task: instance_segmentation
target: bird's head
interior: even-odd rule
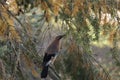
[[[58,40],[62,39],[65,35],[59,35],[58,37],[57,35],[55,39]]]

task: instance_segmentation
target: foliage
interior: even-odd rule
[[[120,37],[120,28],[119,30],[120,22],[120,5],[119,7],[120,1],[118,0],[56,0],[7,0],[7,3],[3,0],[1,1],[0,2],[0,79],[4,80],[8,79],[9,80],[40,80],[41,64],[42,58],[42,54],[45,50],[43,49],[44,45],[47,46],[46,43],[53,39],[49,36],[56,34],[65,33],[67,37],[65,39],[63,43],[64,43],[62,55],[56,60],[55,64],[55,68],[54,70],[51,66],[49,76],[53,79],[59,79],[60,76],[62,80],[68,80],[66,79],[75,80],[81,79],[84,80],[109,80],[112,78],[111,77],[108,73],[96,59],[92,56],[91,43],[97,41],[99,42],[102,37],[103,40],[107,38],[111,46],[111,53],[112,57],[115,61],[117,64],[117,66],[119,66],[120,60],[119,51],[119,47]],[[25,18],[30,14],[29,18]],[[43,48],[39,49],[39,46]],[[61,76],[58,75],[60,72]],[[41,12],[37,12],[37,10],[39,11]]]

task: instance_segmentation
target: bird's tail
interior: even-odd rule
[[[48,73],[48,66],[43,66],[43,68],[41,74],[41,78],[46,78]]]

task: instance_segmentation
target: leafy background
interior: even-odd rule
[[[44,51],[45,51],[47,47],[56,36],[62,34],[66,34],[66,36],[61,42],[60,50],[60,54],[53,65],[51,65],[49,72],[48,80],[52,79],[53,80],[120,80],[120,5],[120,0],[56,0],[0,0],[0,80],[40,80],[41,64],[44,55]]]

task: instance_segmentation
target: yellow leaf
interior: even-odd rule
[[[26,55],[23,54],[21,55],[22,63],[24,63],[24,68],[30,71],[32,75],[36,78],[39,78],[40,76],[40,75],[37,71],[36,69],[35,71],[35,67],[36,67],[30,58]]]
[[[37,71],[34,70],[36,69],[32,69],[32,75],[37,78],[38,76],[39,78],[39,75]]]
[[[10,39],[11,40],[15,40],[17,42],[21,42],[21,39],[14,26],[13,18],[10,16],[7,10],[7,7],[6,6],[2,6],[0,3],[0,12],[2,17],[0,17],[0,37],[4,39],[2,40]]]
[[[41,8],[44,10],[48,10],[49,8],[46,2],[42,0],[41,3]]]
[[[19,10],[18,6],[16,2],[16,0],[7,0],[7,3],[9,3],[8,6],[9,10],[15,14],[17,14]]]
[[[111,31],[110,36],[109,34],[109,39],[108,39],[111,45],[112,45],[115,37],[115,33],[117,33],[115,31]]]

